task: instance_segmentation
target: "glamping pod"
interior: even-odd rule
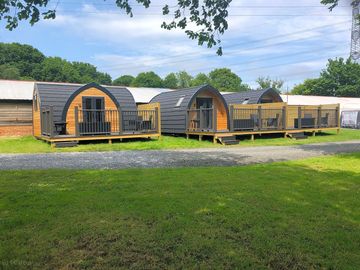
[[[151,101],[160,103],[161,109],[161,125],[163,133],[178,134],[184,134],[192,132],[224,132],[228,131],[229,112],[225,100],[218,90],[209,85],[204,85],[202,86],[162,93],[154,97]]]
[[[255,104],[270,103],[274,103],[283,102],[282,98],[278,92],[271,88],[266,88],[268,89],[258,90],[254,90],[243,92],[230,93],[230,94],[225,93],[223,94],[224,98],[229,105],[232,104]]]
[[[137,107],[134,99],[130,92],[125,88],[119,87],[106,87],[93,83],[85,85],[52,83],[36,83],[34,87],[33,100],[33,136],[51,141],[86,140],[103,139],[110,138],[139,137],[160,136],[159,129],[159,109],[158,104],[149,104],[145,107]]]

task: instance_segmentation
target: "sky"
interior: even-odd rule
[[[174,4],[174,0],[167,1],[153,0],[150,8],[146,9],[138,5],[134,5],[134,17],[131,18],[114,5],[115,0],[95,0],[87,1],[65,0],[49,0],[49,9],[56,7],[57,15],[55,20],[43,20],[31,27],[27,22],[21,22],[18,28],[12,31],[5,30],[4,22],[0,22],[0,42],[17,42],[32,45],[48,56],[58,56],[70,61],[79,61],[88,62],[96,66],[100,71],[109,73],[113,79],[125,74],[136,75],[140,72],[154,71],[164,78],[168,73],[185,70],[194,76],[200,72],[207,73],[216,68],[227,67],[240,76],[243,81],[253,87],[257,87],[256,80],[259,76],[268,76],[285,81],[283,93],[307,78],[317,77],[326,64],[329,58],[348,57],[350,50],[351,22],[351,8],[348,0],[343,0],[338,8],[331,12],[317,0],[300,0],[296,1],[286,0],[233,0],[230,6],[228,20],[229,28],[221,38],[224,52],[223,56],[218,56],[215,48],[210,49],[205,46],[198,46],[196,41],[188,39],[182,30],[165,30],[160,27],[162,22],[172,18],[161,15],[161,8],[164,3]]]

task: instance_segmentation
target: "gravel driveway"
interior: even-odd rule
[[[340,153],[360,152],[360,141],[349,141],[347,142],[324,143],[295,146],[277,146],[255,147],[228,147],[212,149],[160,150],[152,151],[130,151],[108,152],[55,153],[39,154],[0,154],[0,170],[15,169],[44,169],[55,168],[78,169],[109,169],[132,168],[181,167],[214,166],[231,166],[291,160]]]

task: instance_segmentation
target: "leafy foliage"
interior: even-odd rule
[[[175,73],[171,73],[167,75],[164,79],[163,85],[165,88],[169,88],[174,89],[178,88],[178,81],[177,77]]]
[[[358,97],[360,97],[360,65],[354,62],[350,59],[345,60],[342,58],[337,59],[333,60],[330,59],[325,70],[322,71],[319,78],[306,80],[305,82],[299,85],[295,86],[292,92],[294,94],[310,95],[331,96]]]
[[[155,73],[151,71],[149,72],[145,72],[139,73],[132,83],[131,86],[138,87],[150,87],[159,88],[163,86],[163,82],[161,78]]]
[[[135,78],[133,76],[129,75],[125,75],[121,76],[116,79],[112,82],[113,85],[122,86],[130,86],[132,82],[133,82]]]
[[[9,44],[5,43],[0,43],[0,65],[7,65],[17,69],[19,73],[19,77],[25,77],[23,76],[33,77],[33,71],[38,68],[40,64],[44,61],[45,57],[40,51],[29,45],[25,45],[17,43],[13,43]]]
[[[87,83],[92,82],[96,82],[100,84],[111,84],[111,76],[105,73],[98,72],[95,66],[87,63],[77,62],[70,62],[58,57],[46,57],[38,50],[31,46],[15,43],[8,44],[6,43],[0,43],[0,79],[12,79],[33,80],[42,81],[65,82]]]
[[[185,71],[181,71],[176,74],[176,75],[178,82],[178,88],[188,88],[191,86],[192,78],[193,80],[192,76]]]
[[[19,69],[15,67],[8,64],[3,64],[5,65],[0,65],[0,78],[5,79],[12,80],[16,80],[20,79],[20,73]]]
[[[283,88],[284,82],[285,81],[278,79],[272,79],[269,77],[260,77],[255,81],[259,84],[259,88],[257,89],[262,89],[271,88],[279,92],[280,94],[282,86]]]
[[[197,86],[201,85],[210,84],[210,79],[207,75],[203,73],[200,73],[198,74],[193,78],[192,83],[191,81],[192,86]]]
[[[220,91],[224,91],[237,92],[242,91],[244,90],[244,86],[242,85],[242,81],[240,77],[229,69],[227,68],[221,68],[213,70],[209,74],[210,82],[212,86],[216,88]]]

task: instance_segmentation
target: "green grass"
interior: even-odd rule
[[[220,269],[360,269],[360,202],[359,198],[360,182],[360,153],[304,160],[242,167],[210,168],[103,170],[89,170],[71,171],[57,170],[35,171],[1,171],[0,183],[0,268],[9,269],[109,269],[130,268],[137,269],[186,268]]]
[[[58,152],[72,152],[95,151],[110,151],[133,150],[149,150],[170,149],[189,148],[222,147],[219,145],[215,145],[211,142],[207,140],[199,142],[197,138],[188,140],[183,137],[162,136],[160,140],[136,140],[120,142],[115,140],[112,145],[102,142],[96,142],[82,143],[78,146],[73,148],[53,149],[48,143],[34,139],[32,136],[24,137],[0,138],[0,153],[35,153]],[[354,140],[360,140],[360,130],[355,130],[343,129],[338,136],[335,131],[318,134],[314,137],[310,137],[306,140],[298,140],[284,139],[282,135],[277,135],[273,136],[269,135],[257,136],[255,141],[251,141],[249,136],[242,136],[241,139],[240,146],[268,146],[273,145],[277,146],[286,145],[296,145],[323,142],[330,142]]]

